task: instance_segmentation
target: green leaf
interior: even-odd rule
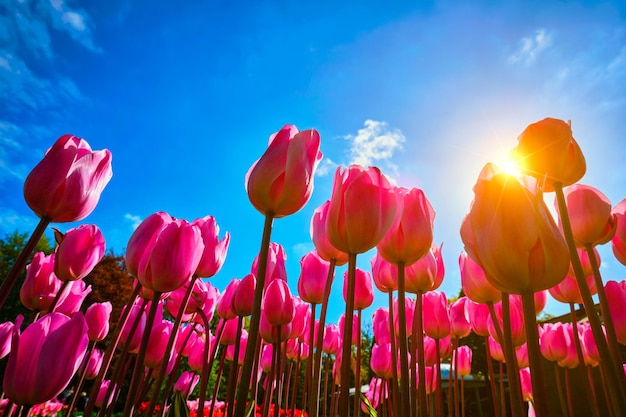
[[[185,399],[182,395],[180,391],[176,391],[173,395],[172,399],[172,403],[167,413],[167,417],[189,417],[190,412]]]
[[[360,393],[360,398],[361,400],[364,404],[366,408],[366,412],[369,416],[374,417],[378,417],[378,414],[376,410],[372,405],[365,395],[362,393]]]

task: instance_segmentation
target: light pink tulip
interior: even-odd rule
[[[54,272],[54,254],[46,255],[42,252],[37,252],[34,256],[32,262],[26,266],[26,276],[20,290],[20,299],[23,305],[31,310],[40,311],[44,312],[48,311],[55,297],[63,285],[62,281],[57,278]],[[65,292],[58,301],[62,301],[67,295]]]
[[[368,307],[373,303],[374,297],[371,275],[366,271],[356,267],[355,276],[355,284],[353,296],[354,298],[354,310],[362,310]],[[348,270],[344,273],[343,294],[344,302],[347,302]]]
[[[199,277],[208,278],[213,276],[219,272],[222,267],[226,257],[230,240],[230,235],[227,231],[221,241],[219,238],[219,228],[213,216],[206,216],[206,217],[194,220],[191,224],[199,229],[204,246],[201,258],[195,271],[195,276]]]
[[[264,215],[271,214],[277,218],[292,214],[300,210],[309,200],[313,190],[313,181],[316,168],[322,157],[320,150],[320,136],[316,130],[307,130],[300,132],[294,125],[285,125],[281,130],[270,137],[268,148],[258,161],[254,163],[246,175],[245,183],[248,196],[253,206]]]
[[[320,257],[319,253],[315,250],[304,255],[300,261],[301,272],[300,273],[297,286],[299,295],[305,302],[313,304],[322,304],[324,297],[324,293],[330,268],[330,263]]]
[[[24,183],[24,197],[29,207],[41,218],[46,218],[53,222],[74,222],[84,219],[93,211],[99,200],[101,193],[112,177],[111,160],[111,153],[107,150],[93,151],[85,140],[68,134],[60,137],[46,153],[42,160],[37,164],[29,174]]]
[[[424,327],[424,333],[435,339],[440,339],[450,335],[450,320],[447,307],[447,298],[444,292],[429,291],[423,295]]]
[[[605,284],[605,291],[610,313],[614,324],[617,340],[622,344],[626,344],[626,279],[619,282],[611,280]]]
[[[466,308],[466,315],[470,324],[472,330],[478,335],[484,337],[489,335],[488,323],[491,319],[489,308],[486,304],[480,304],[475,302],[469,299],[465,306]]]
[[[558,362],[565,359],[568,355],[568,346],[574,342],[570,338],[570,334],[563,323],[558,322],[556,323],[547,323],[543,325],[543,331],[540,337],[540,349],[543,356],[548,360],[554,362]]]
[[[266,290],[270,283],[272,281],[276,279],[287,281],[286,264],[286,254],[282,245],[271,241],[269,248],[266,270],[266,275],[264,289]],[[256,277],[258,277],[258,264],[259,260],[257,255],[254,260],[251,269],[251,273]]]
[[[127,244],[125,258],[125,265],[129,273],[135,277],[138,277],[139,266],[143,257],[148,256],[157,238],[166,225],[170,223],[174,220],[170,215],[164,212],[156,212],[142,221],[132,234]]]
[[[405,268],[406,291],[413,294],[424,293],[428,291],[434,291],[440,286],[444,276],[444,266],[442,256],[442,246],[432,245],[431,249],[426,254],[426,255],[411,265]]]
[[[487,279],[484,271],[481,266],[463,251],[459,257],[459,263],[462,287],[465,294],[469,299],[477,303],[486,304],[490,302],[495,303],[501,300],[501,291],[495,288]]]
[[[462,297],[449,305],[450,329],[451,335],[456,338],[460,338],[467,337],[470,333],[471,330],[470,323],[467,319],[465,314],[466,308],[467,297]]]
[[[397,266],[393,265],[386,261],[376,252],[370,261],[372,270],[373,281],[378,290],[385,293],[389,293],[398,289],[398,283]]]
[[[54,268],[56,276],[62,281],[74,281],[82,279],[87,276],[100,261],[104,255],[106,244],[101,231],[96,225],[82,225],[76,228],[68,230],[63,236],[55,251]]]
[[[315,210],[311,220],[310,233],[312,240],[321,259],[328,261],[335,260],[336,267],[346,264],[348,261],[348,254],[337,249],[329,242],[326,230],[326,220],[330,203],[331,202],[328,200]]]
[[[235,278],[230,281],[222,293],[217,304],[217,313],[222,319],[227,320],[237,317],[236,313],[232,310],[232,301],[237,288],[240,284],[241,281]]]

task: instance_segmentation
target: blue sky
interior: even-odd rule
[[[539,1],[309,2],[179,2],[128,1],[0,0],[0,234],[31,231],[37,221],[24,202],[21,188],[26,175],[58,137],[68,132],[85,138],[94,149],[109,148],[113,155],[113,176],[97,208],[83,223],[98,224],[116,255],[123,251],[136,223],[157,210],[190,220],[208,215],[215,216],[223,232],[231,232],[231,246],[223,271],[210,281],[219,288],[246,275],[259,248],[263,218],[249,203],[244,187],[244,175],[265,150],[269,135],[288,123],[320,131],[324,156],[310,203],[296,215],[275,221],[272,239],[286,247],[289,281],[295,293],[300,258],[313,247],[308,234],[312,211],[330,197],[335,167],[353,162],[379,166],[397,185],[422,188],[436,210],[435,243],[443,242],[447,272],[441,289],[454,296],[461,288],[457,260],[462,247],[458,229],[473,197],[472,187],[484,163],[502,161],[527,125],[549,116],[572,121],[574,134],[587,158],[588,171],[581,182],[601,189],[615,205],[626,196],[626,150],[623,124],[626,114],[626,5],[620,1],[594,2]],[[626,271],[606,247],[601,249],[604,278],[622,280]],[[330,319],[335,321],[341,312],[341,282],[345,268],[340,268],[332,291]],[[546,310],[554,315],[567,311],[563,305],[551,300]],[[387,299],[378,293],[374,305],[363,314],[367,317]],[[372,252],[359,256],[359,266],[368,270]]]

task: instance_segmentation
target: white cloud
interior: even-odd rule
[[[311,242],[303,243],[305,242],[301,243],[298,243],[293,246],[292,249],[293,252],[299,261],[304,255],[305,255],[310,252],[315,248],[313,244]]]
[[[137,228],[142,221],[142,219],[140,216],[129,214],[131,213],[126,213],[124,216],[125,220],[127,220],[130,222],[133,229],[133,230]]]
[[[350,151],[351,157],[350,164],[358,164],[364,166],[369,166],[381,162],[390,160],[393,156],[394,151],[402,149],[402,144],[406,139],[402,132],[398,129],[390,129],[386,121],[365,120],[365,127],[358,130],[357,135],[348,135],[344,137],[352,142]]]
[[[538,29],[533,36],[523,37],[519,42],[520,46],[516,52],[509,56],[509,63],[519,63],[530,64],[535,60],[539,53],[551,45],[551,36],[543,29]]]
[[[333,161],[329,158],[328,157],[324,157],[318,166],[315,173],[316,175],[322,177],[334,173],[334,172],[338,166],[338,164]]]
[[[13,209],[4,208],[0,213],[0,232],[3,234],[7,234],[12,233],[17,230],[20,231],[31,231],[35,226],[38,219],[35,215],[23,215],[16,213]]]

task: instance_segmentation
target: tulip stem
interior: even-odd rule
[[[321,378],[321,370],[324,333],[329,298],[331,291],[336,263],[336,259],[331,259],[325,286],[319,322],[317,328],[317,341],[315,349],[313,365],[314,365],[310,391],[309,396],[309,417],[317,417],[319,413],[319,407],[320,403],[319,398]],[[312,314],[311,323],[311,333],[315,332],[315,318]],[[313,352],[311,351],[309,358],[313,357]],[[313,346],[312,343],[310,348],[311,350]]]
[[[211,342],[209,337],[207,337],[204,342],[203,350],[201,374],[199,389],[198,409],[204,410],[204,403],[206,398],[206,394],[208,383],[208,379],[210,371],[208,360],[211,348]],[[197,312],[202,321],[205,332],[208,332],[210,324],[209,323],[208,318],[202,309],[200,308]],[[161,388],[157,385],[157,389]],[[183,311],[182,306],[180,311]],[[146,415],[152,415],[151,413]]]
[[[392,366],[392,379],[389,392],[390,397],[393,398],[392,405],[392,414],[396,416],[400,416],[400,406],[399,401],[400,397],[398,385],[398,377],[397,352],[396,338],[394,321],[394,311],[393,292],[391,289],[388,293],[389,309],[389,321],[391,349],[392,355],[391,354]]]
[[[599,364],[603,369],[608,380],[608,389],[613,404],[617,413],[621,415],[626,415],[626,406],[625,399],[623,394],[626,390],[624,387],[624,373],[621,362],[619,365],[614,361],[605,338],[600,319],[595,308],[578,253],[574,239],[562,185],[561,183],[555,183],[554,186],[563,233],[570,253],[570,261],[581,296],[598,350],[601,359]],[[596,259],[592,255],[589,259]]]
[[[50,222],[50,218],[42,217],[25,246],[20,253],[4,280],[0,286],[0,309],[3,307],[8,298],[20,275],[23,271],[28,260]]]
[[[489,337],[485,335],[484,340],[486,357],[488,372],[488,376],[492,398],[492,404],[494,413],[494,417],[500,417],[501,415],[499,404],[497,397],[498,397],[495,382],[495,376],[493,366],[493,361],[491,355],[489,344]]]
[[[617,339],[613,318],[610,312],[606,293],[600,272],[598,263],[592,245],[588,244],[584,246],[588,255],[593,273],[594,280],[600,305],[602,317],[604,322],[608,344],[610,351],[616,364],[622,364],[623,361],[619,345]]]
[[[399,333],[398,338],[400,358],[400,399],[401,409],[406,411],[409,416],[413,416],[415,410],[411,410],[411,401],[409,391],[409,385],[410,381],[409,374],[409,366],[406,328],[405,279],[405,262],[397,262],[398,280],[398,311]],[[420,417],[425,415],[421,412],[425,407],[425,397],[422,399],[422,388],[425,387],[421,382],[419,388],[420,389],[418,407]],[[423,364],[423,360],[420,362]]]
[[[274,213],[266,213],[258,263],[257,275],[257,281],[254,294],[254,300],[252,313],[249,325],[248,341],[246,347],[244,361],[242,366],[241,379],[245,383],[239,384],[236,399],[235,417],[245,417],[246,404],[250,387],[250,381],[252,381],[253,366],[256,362],[258,337],[259,337],[259,327],[261,307],[265,285],[267,264]],[[256,401],[253,397],[252,402]]]
[[[417,350],[418,376],[417,380],[418,386],[418,404],[417,415],[422,416],[426,416],[428,404],[426,396],[426,383],[425,360],[424,331],[424,323],[423,294],[420,290],[416,296],[416,301],[414,323],[416,327]],[[439,341],[437,338],[435,341],[438,347]]]
[[[353,322],[354,300],[356,272],[356,254],[349,253],[348,266],[348,278],[346,296],[346,307],[344,319],[344,327],[341,359],[339,416],[349,416],[349,385],[352,348],[352,334]]]
[[[356,356],[355,379],[355,392],[353,405],[354,411],[354,415],[359,416],[360,412],[360,408],[361,380],[361,372],[360,374],[361,367],[361,333],[362,311],[360,308],[357,312],[357,332],[358,336],[357,345]]]
[[[530,369],[534,405],[538,416],[549,416],[549,406],[546,394],[546,390],[545,379],[543,370],[542,357],[539,347],[539,339],[535,311],[534,293],[531,291],[524,291],[521,295],[527,342],[528,354]]]

